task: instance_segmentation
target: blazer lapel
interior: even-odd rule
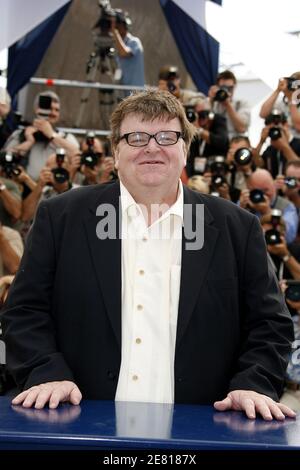
[[[101,196],[90,206],[88,214],[84,222],[92,261],[98,283],[112,327],[119,345],[121,348],[121,240],[119,234],[119,202],[120,190],[119,183],[108,185],[106,190],[101,192]],[[108,209],[113,219],[112,224],[109,228],[113,230],[116,229],[113,237],[101,239],[97,236],[96,230],[99,222],[107,220],[107,211],[99,215],[101,204],[105,204],[104,209]],[[108,230],[107,224],[104,229]]]
[[[176,348],[177,348],[189,323],[193,310],[207,272],[214,252],[214,248],[219,232],[219,230],[212,225],[213,217],[205,205],[204,212],[204,243],[202,248],[195,250],[186,250],[188,242],[185,235],[185,229],[183,229],[182,244],[182,257],[181,278],[179,304],[177,327],[177,333]],[[187,208],[186,204],[191,204],[192,208],[192,212],[193,226],[195,226],[196,220],[196,204],[203,204],[199,196],[184,188],[184,220]]]

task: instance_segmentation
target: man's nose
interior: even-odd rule
[[[152,150],[158,150],[156,149],[161,147],[160,146],[156,141],[154,137],[155,136],[151,136],[148,143],[145,147],[145,149],[149,151]]]

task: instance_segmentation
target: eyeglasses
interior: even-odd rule
[[[148,145],[151,138],[155,139],[156,143],[162,146],[166,146],[173,145],[177,143],[180,137],[182,137],[182,133],[178,131],[160,131],[152,135],[145,132],[135,132],[127,133],[121,136],[119,140],[125,139],[128,145],[135,147],[142,147]]]

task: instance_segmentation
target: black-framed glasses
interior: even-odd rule
[[[160,131],[152,135],[148,133],[144,132],[138,132],[140,131],[135,132],[127,133],[121,136],[119,140],[125,139],[128,145],[135,147],[142,147],[148,145],[151,138],[155,139],[156,143],[162,146],[166,146],[173,145],[177,143],[180,137],[182,137],[182,133],[179,131],[175,131],[168,130],[164,131]]]

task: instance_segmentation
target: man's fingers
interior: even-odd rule
[[[77,405],[81,402],[82,398],[82,395],[80,391],[76,385],[71,392],[70,397],[70,402],[75,405]]]
[[[38,388],[35,388],[30,390],[26,397],[23,401],[22,406],[26,408],[28,408],[32,407],[35,402],[39,392]]]
[[[232,408],[232,400],[229,395],[224,400],[220,401],[216,401],[214,404],[214,408],[218,410],[219,411],[224,411]]]
[[[296,412],[291,409],[287,406],[281,403],[277,403],[278,408],[279,408],[284,415],[291,418],[295,418],[297,416]]]
[[[12,401],[12,405],[18,405],[22,404],[23,407],[28,408],[32,407],[34,405],[36,409],[42,409],[49,402],[49,408],[54,409],[58,407],[59,403],[68,401],[74,405],[78,405],[82,399],[82,395],[78,387],[72,381],[62,381],[60,382],[52,382],[39,385],[24,391],[15,397]]]
[[[11,403],[13,404],[11,405],[18,405],[22,403],[28,394],[29,392],[29,390],[25,390],[12,399]]]

